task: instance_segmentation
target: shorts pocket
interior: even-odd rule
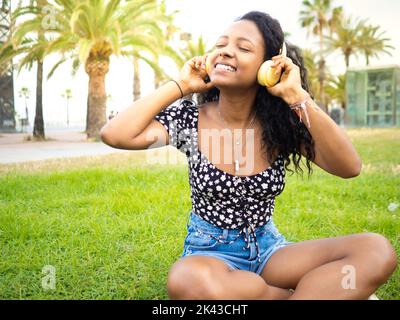
[[[219,242],[208,234],[201,233],[197,231],[196,231],[189,233],[186,239],[188,246],[192,249],[203,250],[210,249],[216,246]],[[218,235],[213,235],[214,237],[218,237]]]

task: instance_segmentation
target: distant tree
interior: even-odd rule
[[[396,49],[387,43],[392,39],[384,37],[385,32],[380,30],[379,26],[368,25],[364,25],[361,29],[360,36],[359,34],[358,48],[365,57],[366,61],[366,65],[369,65],[371,57],[378,58],[382,53],[392,55],[389,50]]]
[[[330,33],[335,29],[342,14],[342,8],[338,7],[333,7],[333,1],[329,0],[303,0],[302,5],[302,9],[300,12],[300,22],[301,26],[308,29],[308,34],[312,33],[314,35],[318,36],[320,49],[319,52],[320,57],[318,63],[319,72],[318,76],[319,84],[319,101],[324,105],[326,104],[324,91],[325,73],[325,60],[324,31],[329,29]]]
[[[355,19],[352,16],[342,18],[341,23],[340,23],[331,37],[326,37],[328,47],[327,51],[332,52],[339,50],[343,55],[345,62],[346,68],[349,68],[350,60],[351,56],[356,56],[360,52],[359,48],[360,40],[360,34],[365,24],[365,20]]]
[[[346,109],[346,75],[344,74],[332,78],[327,84],[326,91],[331,101],[336,101],[341,105],[342,109]]]
[[[38,0],[38,4],[19,8],[15,14],[28,18],[15,26],[12,38],[5,47],[0,50],[0,65],[15,55],[26,54],[20,64],[31,64],[35,61],[42,62],[45,56],[55,53],[60,54],[61,58],[50,71],[48,77],[64,62],[72,60],[73,71],[75,74],[82,63],[89,78],[87,121],[86,131],[88,138],[97,138],[106,120],[106,102],[105,77],[109,70],[110,59],[111,55],[121,55],[129,57],[136,56],[144,58],[142,53],[151,52],[154,56],[163,44],[162,18],[157,11],[158,2],[154,0],[102,0]],[[35,39],[30,36],[32,32],[39,34]],[[38,84],[43,82],[38,73]]]

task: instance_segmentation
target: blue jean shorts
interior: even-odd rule
[[[269,259],[277,250],[290,244],[295,243],[286,240],[284,236],[279,232],[271,218],[265,225],[255,229],[256,236],[259,246],[261,261],[260,263],[257,258],[256,246],[254,241],[249,242],[249,246],[247,249],[244,237],[248,233],[244,230],[241,236],[237,238],[240,231],[236,229],[232,230],[217,227],[203,219],[191,210],[187,225],[187,234],[184,243],[184,248],[181,257],[196,255],[211,256],[220,259],[226,263],[231,270],[245,270],[261,274],[265,265]],[[224,241],[222,243],[209,236],[211,235]],[[229,244],[224,243],[229,242],[236,238],[238,239]]]

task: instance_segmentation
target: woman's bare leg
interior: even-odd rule
[[[397,265],[397,256],[393,247],[385,237],[374,233],[363,233],[333,238],[310,240],[289,245],[275,252],[268,261],[261,275],[268,284],[282,288],[295,288],[295,292],[289,299],[366,299],[391,276]]]
[[[223,261],[213,257],[196,255],[182,258],[173,265],[169,273],[168,278],[167,288],[170,299],[181,299],[185,300],[192,299],[216,299],[221,300],[230,299],[234,300],[239,299],[248,300],[246,299],[256,300],[260,299],[264,300],[287,299],[293,294],[288,290],[267,285],[263,279],[255,273],[241,270],[231,270]]]

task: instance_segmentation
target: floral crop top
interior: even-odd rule
[[[192,210],[206,221],[218,227],[226,229],[240,229],[238,237],[247,229],[248,238],[244,236],[248,249],[250,241],[255,241],[258,259],[260,260],[259,249],[255,229],[262,226],[269,221],[274,211],[275,199],[285,188],[285,172],[281,155],[277,157],[272,166],[261,172],[250,176],[235,176],[219,169],[202,154],[198,147],[198,118],[199,112],[198,107],[192,100],[183,100],[178,106],[172,105],[161,111],[155,118],[165,127],[169,135],[169,143],[187,156],[189,168],[189,181],[191,190]],[[215,238],[220,242],[223,240]]]

